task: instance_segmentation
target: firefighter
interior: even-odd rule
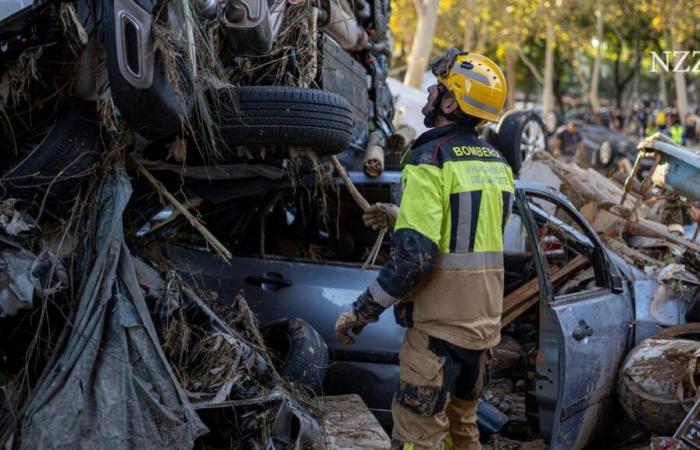
[[[492,60],[476,53],[462,53],[452,49],[431,65],[438,83],[428,88],[428,101],[422,110],[425,124],[431,129],[419,137],[404,158],[402,177],[403,194],[394,230],[392,253],[378,277],[338,319],[335,328],[337,338],[348,345],[354,342],[350,330],[357,336],[368,323],[376,322],[383,311],[393,304],[396,321],[407,328],[400,351],[400,382],[392,403],[393,427],[391,448],[416,450],[441,448],[480,449],[476,419],[478,399],[486,380],[491,348],[499,342],[504,282],[503,257],[503,231],[512,207],[514,188],[512,171],[498,151],[479,138],[476,127],[484,121],[498,121],[506,96],[506,83],[502,72]],[[370,211],[366,220],[377,227],[391,224],[392,208],[386,206]]]

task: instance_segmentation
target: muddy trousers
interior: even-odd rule
[[[476,424],[478,399],[487,380],[489,352],[484,350],[468,350],[430,336],[414,328],[408,328],[400,352],[400,382],[392,403],[393,428],[392,437],[392,449],[416,450],[453,449],[465,450],[480,449],[478,428]]]

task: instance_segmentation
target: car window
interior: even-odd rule
[[[517,207],[514,207],[513,212],[507,222],[504,231],[504,296],[506,296],[537,276],[532,244],[524,226]]]
[[[554,300],[562,299],[574,294],[578,294],[595,291],[606,287],[606,278],[603,273],[604,268],[594,265],[594,257],[597,243],[589,234],[588,230],[581,226],[578,219],[565,205],[561,204],[550,198],[545,198],[529,193],[525,195],[536,223],[537,235],[543,249],[554,288]],[[567,267],[571,267],[575,264],[577,268],[574,275],[560,280],[555,273]]]
[[[364,226],[362,219],[362,210],[355,202],[343,185],[327,186],[324,190],[299,188],[279,192],[271,207],[267,209],[262,220],[263,245],[260,252],[267,256],[271,256],[320,262],[364,263],[376,241],[378,232]],[[377,202],[391,202],[392,196],[390,185],[380,184],[357,184],[357,188],[370,204]],[[381,267],[387,259],[389,254],[391,233],[387,233],[374,264]]]

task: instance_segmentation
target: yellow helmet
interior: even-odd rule
[[[461,52],[457,49],[451,48],[442,56],[437,59],[431,64],[431,68],[438,81],[454,96],[461,111],[468,115],[490,121],[497,122],[502,111],[507,93],[506,81],[502,71],[494,61],[482,55],[469,52]]]

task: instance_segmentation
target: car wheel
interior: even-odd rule
[[[557,111],[549,111],[543,121],[548,136],[553,135],[560,126],[564,123],[563,116]]]
[[[600,144],[598,148],[594,151],[592,159],[592,163],[595,167],[603,169],[608,167],[611,165],[613,158],[613,149],[612,145],[609,141],[605,140]]]
[[[321,393],[329,362],[328,349],[323,339],[313,327],[303,320],[298,318],[286,318],[271,322],[264,326],[262,331],[266,346],[272,355],[273,364],[284,380],[305,386],[316,394]]]
[[[57,203],[70,201],[77,191],[80,178],[88,175],[104,149],[100,133],[100,123],[92,107],[82,104],[70,104],[60,111],[54,123],[32,134],[42,136],[38,142],[26,143],[19,151],[17,161],[9,170],[4,171],[0,180],[1,198],[15,198],[30,202],[40,203],[47,192],[59,202],[46,202],[46,206],[58,207]]]
[[[541,118],[535,113],[531,111],[511,111],[503,116],[500,121],[497,129],[499,149],[504,157],[515,173],[519,172],[523,162],[530,158],[534,151],[537,149],[548,151],[548,147],[546,130]]]
[[[351,143],[353,128],[352,114],[348,100],[337,94],[320,90],[282,86],[249,86],[234,88],[233,97],[238,103],[219,113],[218,117],[220,137],[228,147],[245,146],[288,146],[311,147],[320,155],[336,154],[347,149]]]
[[[679,396],[678,386],[687,386],[685,378],[690,373],[687,366],[697,349],[697,344],[688,346],[687,341],[700,341],[700,324],[692,323],[667,328],[642,341],[626,357],[619,372],[617,385],[620,404],[627,415],[653,433],[670,436],[677,428],[694,402],[694,398],[687,395]]]

